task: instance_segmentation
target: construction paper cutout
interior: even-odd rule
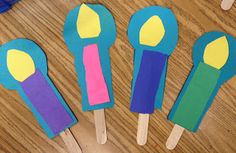
[[[93,45],[86,46],[84,49],[83,61],[86,73],[85,75],[86,77],[86,81],[88,97],[88,100],[91,106],[92,105],[101,104],[110,101],[108,92],[107,88],[102,72],[99,56],[98,49],[96,44],[91,44]]]
[[[161,75],[161,77],[158,89],[155,98],[155,108],[157,108],[161,109],[162,107],[162,103],[164,95],[165,83],[166,74],[167,70],[167,60],[166,60],[163,71]],[[159,90],[162,89],[164,90]]]
[[[72,119],[65,109],[56,96],[48,83],[44,78],[44,77],[38,69],[33,75],[28,78],[23,82],[20,83],[21,86],[30,100],[33,105],[37,110],[42,117],[55,134],[59,134],[62,131],[73,121]]]
[[[3,13],[9,10],[10,8],[11,10],[12,5],[18,2],[20,0],[0,0],[0,13]]]
[[[99,37],[86,39],[81,38],[78,34],[76,25],[79,11],[81,5],[70,11],[66,19],[64,26],[64,30],[63,32],[65,41],[70,51],[73,53],[75,61],[74,61],[76,69],[78,76],[78,82],[81,89],[82,99],[82,110],[84,111],[95,110],[99,109],[110,108],[114,106],[114,100],[112,88],[112,79],[110,62],[109,49],[114,42],[116,37],[116,29],[114,20],[111,14],[104,6],[97,4],[87,4],[87,6],[96,12],[100,18],[100,22],[101,32],[99,35]],[[110,101],[106,103],[94,105],[93,106],[89,104],[85,76],[85,69],[83,63],[83,55],[84,47],[93,44],[97,44],[102,69],[102,73],[104,77],[107,87],[109,94]]]
[[[132,85],[132,94],[133,96],[134,86],[136,81],[140,66],[144,50],[147,50],[155,52],[159,52],[163,54],[167,55],[167,59],[163,69],[164,69],[161,75],[161,78],[159,86],[156,93],[155,100],[155,108],[161,109],[162,105],[162,102],[164,93],[165,81],[167,66],[169,56],[173,51],[177,44],[178,38],[178,27],[176,19],[174,15],[170,9],[165,8],[158,6],[152,6],[143,9],[135,13],[132,17],[129,24],[128,29],[128,35],[130,42],[134,48],[135,49],[134,60],[134,67]],[[162,39],[156,46],[152,46],[142,45],[140,43],[140,30],[143,25],[146,21],[152,17],[153,16],[158,16],[161,20],[164,27],[165,31],[164,35]]]
[[[20,0],[0,0],[3,1],[9,5],[12,5],[18,2]]]
[[[0,13],[1,13],[5,12],[11,8],[11,6],[6,3],[4,2],[6,1],[0,1]]]
[[[132,111],[145,114],[148,113],[150,114],[153,113],[154,109],[155,97],[157,90],[159,86],[160,80],[163,70],[167,57],[167,56],[163,54],[158,52],[149,51],[145,51],[143,52],[142,61],[140,67],[140,68],[135,85],[131,102],[131,111]]]
[[[220,69],[220,75],[218,79],[218,81],[211,95],[207,101],[207,105],[206,105],[195,126],[191,131],[196,132],[206,112],[207,112],[213,101],[215,96],[217,93],[221,85],[232,77],[236,74],[236,62],[235,64],[236,58],[236,39],[230,35],[221,32],[213,31],[214,32],[210,32],[206,33],[199,38],[195,43],[193,49],[193,61],[194,65],[189,76],[188,77],[183,87],[180,92],[176,101],[171,111],[168,116],[168,120],[172,120],[175,113],[179,105],[182,98],[185,93],[187,88],[189,85],[191,80],[195,73],[197,67],[198,67],[199,63],[204,62],[203,58],[204,54],[204,51],[207,45],[213,41],[223,36],[226,36],[228,44],[229,44],[229,54],[228,59],[224,66]],[[176,122],[176,124],[180,124],[178,123]]]
[[[76,118],[75,117],[54,85],[51,81],[47,74],[47,63],[45,55],[43,51],[37,44],[30,40],[24,39],[16,39],[7,43],[0,47],[0,78],[0,83],[6,88],[12,90],[17,90],[26,104],[30,107],[30,109],[49,138],[54,138],[57,134],[54,133],[45,120],[34,106],[28,96],[25,92],[21,86],[20,82],[15,79],[10,73],[7,66],[7,57],[8,51],[14,49],[22,51],[28,54],[33,60],[35,65],[35,69],[40,71],[47,82],[62,105],[72,120],[72,122],[65,127],[63,128],[65,129],[70,127],[77,122]]]
[[[227,40],[225,36],[224,36],[217,39],[210,43],[206,46],[203,58],[205,63],[211,65],[211,66],[216,68],[219,69],[223,66],[224,66],[227,61],[229,54],[229,49]]]
[[[79,34],[81,38],[89,38],[98,37],[101,31],[100,24],[100,20],[98,14],[86,5],[84,4],[82,4],[80,9],[76,25],[77,25],[78,34]]]
[[[217,84],[219,76],[220,76],[220,71],[204,63],[200,62],[185,92],[173,117],[172,122],[176,123],[182,126],[191,131],[195,128],[197,122],[204,110],[204,109],[207,105],[208,99],[209,99]]]
[[[31,57],[27,54],[23,52],[16,50],[12,49],[14,50],[9,50],[7,56],[7,63],[8,69],[11,74],[14,78],[20,82],[22,82],[34,73],[35,73],[35,66],[33,61]]]
[[[143,25],[140,30],[140,34],[139,38],[140,40],[140,44],[155,47],[161,41],[165,33],[165,30],[162,22],[159,16],[153,15],[155,16],[150,17]]]

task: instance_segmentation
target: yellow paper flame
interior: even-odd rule
[[[35,73],[35,67],[34,62],[31,57],[26,53],[22,51],[14,49],[10,49],[12,50],[8,50],[7,57],[7,66],[10,73],[17,81],[22,82],[30,76]]]
[[[140,30],[140,37],[139,35],[140,44],[154,47],[163,39],[165,32],[165,30],[162,21],[159,16],[155,16],[157,15],[150,17],[143,25]]]
[[[82,4],[80,8],[78,16],[76,26],[77,24],[77,31],[80,37],[83,38],[91,38],[98,37],[101,31],[100,22],[100,20],[98,14],[93,10],[91,8],[84,4]]]
[[[217,69],[219,69],[223,67],[227,61],[229,54],[229,49],[228,42],[226,36],[223,36],[213,41],[207,45],[205,49],[203,58],[205,63]]]

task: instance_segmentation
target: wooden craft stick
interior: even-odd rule
[[[171,134],[170,135],[167,140],[166,145],[167,149],[172,150],[175,148],[178,143],[178,142],[180,139],[184,130],[184,128],[176,124],[175,124],[173,129],[172,130]]]
[[[97,142],[100,144],[105,144],[107,140],[106,125],[105,118],[104,109],[99,109],[101,110],[94,110],[94,114],[95,124],[96,132]]]
[[[66,145],[69,152],[70,153],[82,153],[82,151],[78,143],[69,129],[64,130],[66,131],[60,133],[60,135]]]
[[[221,4],[221,8],[224,10],[229,10],[232,6],[235,1],[236,0],[222,0]]]
[[[149,118],[149,114],[139,114],[138,126],[137,133],[137,143],[140,145],[145,145],[147,141],[148,130]]]

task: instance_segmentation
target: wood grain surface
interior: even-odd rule
[[[206,115],[197,133],[192,133],[185,131],[176,149],[172,151],[166,150],[165,143],[173,127],[173,123],[166,119],[169,112],[192,66],[191,52],[191,48],[198,37],[207,31],[218,30],[226,32],[236,37],[236,4],[228,11],[223,11],[220,7],[221,0],[127,0],[93,0],[83,1],[61,0],[21,0],[8,12],[0,15],[0,45],[16,38],[28,38],[34,40],[43,48],[46,53],[48,60],[49,75],[79,120],[79,123],[72,127],[71,130],[80,144],[84,153],[126,153],[183,152],[190,153],[199,152],[203,153],[208,152],[230,153],[236,152],[236,76],[223,85],[217,95],[212,106]],[[108,141],[105,145],[98,145],[96,141],[93,112],[82,112],[81,107],[81,98],[80,89],[77,84],[77,78],[73,62],[73,56],[68,50],[64,42],[62,34],[64,20],[68,12],[73,8],[82,2],[91,3],[100,3],[106,6],[112,13],[115,19],[117,30],[117,38],[115,43],[110,50],[113,80],[113,85],[115,100],[115,105],[114,109],[106,109],[106,114]],[[169,60],[165,94],[163,107],[162,111],[158,110],[150,116],[148,142],[145,146],[138,146],[136,142],[136,135],[138,118],[138,114],[129,112],[129,104],[133,66],[133,55],[134,51],[128,40],[126,33],[127,27],[132,14],[140,9],[152,5],[161,5],[172,9],[176,16],[179,26],[179,42],[177,47]],[[21,99],[16,91],[10,91],[1,86],[0,87],[0,152],[13,153],[17,152],[24,153],[63,153],[68,152],[60,136],[50,141],[44,133],[29,109]]]

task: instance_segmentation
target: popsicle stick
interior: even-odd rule
[[[69,129],[64,130],[66,131],[60,133],[60,135],[66,145],[69,152],[70,153],[82,153],[82,151],[78,143]]]
[[[178,142],[180,139],[184,130],[184,128],[176,124],[175,124],[173,129],[172,130],[172,131],[168,139],[167,140],[166,145],[167,149],[172,150],[175,148],[178,143]]]
[[[137,135],[137,143],[140,145],[145,145],[147,141],[148,130],[149,118],[149,114],[139,114],[138,126]]]
[[[99,109],[101,110],[95,110],[94,113],[95,124],[96,132],[97,142],[100,144],[105,144],[107,140],[106,125],[105,120],[104,109]]]
[[[235,1],[236,0],[222,0],[221,4],[221,8],[224,10],[229,10],[232,6]]]

